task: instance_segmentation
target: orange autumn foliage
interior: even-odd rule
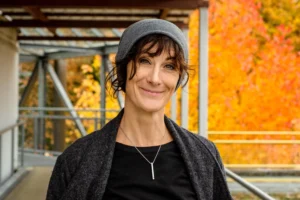
[[[295,129],[299,123],[300,115],[300,71],[299,67],[300,59],[299,52],[294,52],[293,44],[287,36],[291,31],[283,25],[278,26],[276,31],[272,36],[268,32],[259,10],[261,5],[253,0],[234,0],[224,3],[212,0],[209,9],[209,87],[208,126],[209,131],[290,131]],[[296,145],[232,144],[217,144],[225,163],[289,163],[293,164],[300,163],[300,145]],[[190,51],[190,64],[198,66],[198,18],[199,12],[195,11],[191,16],[189,25]],[[265,135],[258,137],[254,135],[240,135],[236,136],[230,135],[223,136],[219,135],[211,135],[210,139],[214,140],[221,139],[286,139],[284,135],[276,136]],[[198,106],[197,86],[198,82],[198,70],[196,66],[195,75],[190,81],[190,107]],[[189,129],[197,130],[198,113],[196,109],[190,109]],[[298,136],[291,136],[291,140],[300,139]]]

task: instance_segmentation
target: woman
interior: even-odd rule
[[[156,19],[138,21],[126,29],[121,38],[116,58],[116,66],[109,78],[117,76],[113,83],[114,92],[121,91],[125,92],[125,108],[111,121],[100,130],[79,139],[67,149],[57,160],[49,185],[47,196],[47,200],[58,199],[86,199],[108,200],[122,199],[135,200],[142,199],[160,200],[173,199],[192,200],[232,199],[226,183],[224,169],[218,152],[214,144],[203,137],[195,135],[179,126],[164,115],[164,108],[172,95],[180,85],[185,76],[188,76],[187,70],[188,48],[184,35],[178,27],[167,21]]]

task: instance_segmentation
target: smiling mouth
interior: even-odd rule
[[[140,88],[144,91],[152,94],[159,94],[164,92],[158,91],[153,91],[142,88]]]

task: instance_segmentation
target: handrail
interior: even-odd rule
[[[21,165],[23,168],[24,164],[24,150],[25,132],[25,128],[24,130],[25,122],[23,121],[18,121],[18,122],[5,128],[2,130],[0,130],[0,185],[7,180],[2,180],[1,177],[1,171],[2,173],[1,166],[2,155],[1,151],[2,135],[6,134],[9,131],[11,131],[11,175],[12,177],[15,172],[15,133],[15,127],[17,127],[21,126],[21,134],[22,132],[21,139],[21,150],[22,148],[21,155]],[[19,166],[16,167],[19,168]]]
[[[300,144],[300,140],[268,140],[250,139],[252,140],[211,140],[216,144]]]
[[[254,185],[250,183],[233,172],[226,168],[225,169],[226,175],[228,176],[247,189],[255,195],[264,200],[276,200],[270,196],[266,193],[261,190]]]
[[[102,119],[99,117],[79,117],[81,116],[77,117],[68,116],[54,115],[46,115],[40,116],[39,114],[27,115],[20,114],[19,117],[22,118],[33,118],[46,119],[44,118],[51,119],[73,119],[90,120]],[[106,116],[106,120],[110,120],[114,118],[107,118]]]
[[[251,168],[263,168],[278,169],[282,168],[295,169],[300,169],[300,164],[225,164],[224,163],[225,167],[230,168],[240,168],[244,169]]]
[[[91,112],[120,112],[120,109],[109,109],[91,108],[77,108],[71,109],[63,107],[19,107],[19,111],[74,111]]]
[[[300,131],[208,131],[208,135],[300,135]],[[196,132],[198,131],[193,131]]]
[[[14,124],[9,126],[10,127],[5,128],[2,130],[0,130],[0,135],[1,135],[14,128],[24,124],[26,122],[23,121],[19,121],[21,122],[18,122]]]
[[[22,150],[26,153],[29,153],[38,154],[46,156],[46,154],[50,154],[52,156],[58,156],[62,154],[62,152],[49,150],[34,149],[30,148],[24,148],[24,150]]]
[[[300,131],[206,131],[208,132],[208,136],[221,135],[300,135]],[[191,131],[192,133],[196,134],[199,132],[195,131]]]

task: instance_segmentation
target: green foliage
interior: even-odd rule
[[[287,36],[289,39],[290,37],[293,42],[295,47],[295,51],[300,51],[300,1],[298,0],[257,0],[257,2],[261,4],[260,12],[264,21],[265,22],[267,26],[268,32],[272,35],[279,31],[277,28],[280,26],[284,26],[288,28],[291,32]]]

